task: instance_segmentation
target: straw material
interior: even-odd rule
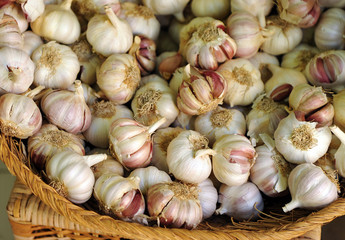
[[[166,228],[151,226],[146,226],[136,223],[131,223],[114,219],[108,216],[98,214],[97,212],[85,209],[85,206],[77,206],[58,194],[53,188],[48,185],[26,165],[27,161],[24,144],[11,138],[0,135],[0,158],[5,164],[11,173],[16,176],[23,183],[43,202],[59,214],[65,217],[68,221],[73,222],[90,229],[96,229],[106,235],[118,236],[130,239],[134,237],[139,240],[154,239],[180,240],[191,239],[209,240],[213,239],[222,240],[251,240],[262,239],[260,240],[291,239],[297,237],[322,226],[322,225],[331,221],[335,218],[345,214],[345,199],[341,198],[327,207],[316,212],[308,213],[302,212],[301,218],[298,211],[293,211],[289,214],[281,215],[263,214],[263,219],[256,222],[245,222],[237,223],[233,222],[227,217],[225,222],[217,223],[217,220],[208,219],[200,224],[197,229],[191,230],[172,228]],[[222,217],[217,217],[214,219],[222,219]]]

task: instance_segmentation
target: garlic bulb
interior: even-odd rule
[[[288,183],[289,188],[292,198],[291,202],[287,203],[283,208],[283,212],[287,212],[299,207],[300,208],[307,208],[318,209],[327,206],[338,198],[338,184],[336,180],[331,178],[331,176],[327,176],[321,168],[310,163],[305,163],[297,166],[292,170],[289,176]]]
[[[94,88],[93,88],[87,84],[83,83],[81,83],[81,85],[83,89],[83,93],[85,101],[87,105],[91,105],[93,104],[101,98],[101,95],[96,92]],[[76,87],[74,83],[67,88],[67,90],[74,91],[75,91]]]
[[[111,155],[115,158],[126,168],[133,169],[147,166],[150,164],[152,155],[152,141],[151,136],[156,129],[163,124],[166,120],[163,118],[158,121],[149,127],[141,125],[141,124],[131,119],[124,118],[120,118],[113,122],[110,127],[109,132],[109,147]]]
[[[319,3],[321,7],[336,7],[341,8],[345,7],[345,1],[343,0],[318,0]]]
[[[307,80],[303,73],[296,70],[287,68],[283,68],[273,64],[268,64],[267,67],[272,72],[272,76],[265,84],[265,89],[266,95],[276,101],[280,101],[288,97],[294,87],[299,84],[307,83]]]
[[[105,11],[106,15],[97,14],[89,20],[87,28],[86,35],[88,41],[96,52],[101,54],[107,57],[115,53],[126,53],[130,48],[132,44],[133,40],[133,36],[132,31],[130,25],[126,21],[120,20],[112,10],[112,9],[106,6]]]
[[[147,84],[151,84],[153,82],[156,84],[162,85],[166,86],[167,85],[167,81],[160,76],[156,74],[149,74],[151,75],[143,76],[140,82],[139,87],[142,87],[146,85]]]
[[[316,161],[326,153],[330,144],[332,136],[330,129],[327,126],[323,127],[316,128],[317,123],[315,122],[299,121],[296,117],[294,112],[291,112],[288,117],[281,120],[274,134],[274,137],[277,150],[281,153],[288,162],[296,164],[307,163],[313,163]]]
[[[267,26],[266,24],[266,30],[267,32],[265,40],[261,46],[261,50],[265,52],[273,55],[277,55],[284,54],[290,51],[300,44],[303,34],[302,30],[297,26],[287,22],[282,19],[278,16],[271,16],[266,19]]]
[[[129,2],[125,2],[121,4],[121,9],[119,17],[126,20],[130,26],[132,30],[133,35],[142,35],[146,37],[155,41],[157,40],[160,30],[160,23],[156,18],[154,14],[153,10],[145,6]]]
[[[41,102],[41,108],[49,122],[68,132],[75,134],[78,133],[83,132],[88,129],[91,123],[91,114],[90,110],[85,101],[83,93],[83,89],[79,80],[75,81],[75,91],[73,91],[58,89],[48,92],[42,97]]]
[[[184,69],[185,73],[183,81],[179,89],[177,97],[177,106],[179,110],[189,115],[199,115],[212,110],[216,108],[220,104],[221,104],[226,93],[228,84],[221,74],[215,71],[209,70],[199,70],[193,67],[188,64]]]
[[[225,79],[227,83],[227,90],[224,98],[224,102],[228,104],[232,107],[237,105],[244,106],[248,105],[252,103],[256,97],[262,93],[264,89],[264,85],[261,79],[259,70],[252,65],[248,60],[241,58],[236,58],[238,59],[229,60],[220,66],[217,70]]]
[[[31,56],[32,52],[38,47],[43,44],[43,41],[40,36],[39,36],[31,31],[25,31],[23,34],[24,41],[23,50],[24,51],[30,56]]]
[[[0,132],[5,135],[25,139],[29,137],[38,132],[41,127],[42,123],[42,116],[40,110],[32,98],[39,92],[43,89],[42,86],[28,92],[24,95],[19,95],[11,93],[7,93],[1,96],[0,97]]]
[[[184,113],[180,111],[179,114],[176,119],[173,123],[172,126],[175,127],[180,127],[184,129],[191,130],[195,130],[195,128],[194,123],[195,125],[195,120],[196,116],[189,115]]]
[[[334,124],[341,128],[344,132],[345,130],[345,111],[343,111],[345,103],[345,89],[333,95],[334,116]]]
[[[198,196],[202,210],[203,214],[203,219],[206,219],[212,216],[216,210],[218,198],[218,192],[214,185],[212,181],[209,178],[198,184],[199,192]]]
[[[83,156],[75,152],[68,150],[64,150],[66,151],[59,152],[53,155],[48,161],[46,165],[46,173],[49,180],[49,185],[56,189],[59,194],[65,197],[72,202],[78,204],[84,203],[89,200],[92,194],[95,180],[92,170],[89,168],[93,165],[106,159],[108,155],[104,154],[98,154]]]
[[[176,44],[179,44],[180,42],[180,33],[183,27],[188,24],[189,20],[188,22],[181,22],[174,18],[169,25],[168,31],[169,35]]]
[[[179,21],[183,21],[184,20],[183,11],[187,4],[188,4],[189,0],[166,0],[162,2],[163,1],[157,0],[142,0],[143,4],[149,8],[152,9],[155,15],[168,15],[173,14]]]
[[[269,80],[272,76],[272,74],[268,68],[268,64],[273,64],[279,66],[280,64],[276,56],[271,55],[264,52],[257,52],[254,56],[248,59],[260,72],[261,78],[264,83]]]
[[[250,169],[253,165],[257,156],[254,148],[249,141],[245,136],[232,134],[230,135],[224,135],[221,137],[214,143],[213,148],[216,152],[212,159],[213,168],[213,172],[215,176],[220,182],[225,184],[229,186],[235,186],[243,184],[247,181],[250,173]]]
[[[222,107],[218,106],[217,108],[201,115],[197,116],[195,120],[195,130],[208,138],[210,145],[212,145],[217,139],[226,134],[234,134],[245,135],[246,131],[246,121],[244,115],[239,110],[235,109],[229,109]]]
[[[216,19],[223,19],[227,17],[230,13],[230,1],[228,0],[199,0],[192,0],[191,3],[191,10],[193,14],[197,17],[203,17],[207,16],[212,17]]]
[[[305,44],[300,44],[295,48],[291,51],[283,55],[282,61],[281,63],[281,67],[285,68],[289,68],[302,72],[304,71],[306,66],[308,63],[315,55],[320,53],[320,51],[318,48]]]
[[[131,108],[133,111],[135,119],[144,125],[150,125],[152,124],[161,118],[165,117],[166,122],[159,127],[161,128],[168,127],[176,118],[179,112],[179,111],[175,103],[174,95],[172,91],[169,87],[167,83],[155,82],[149,82],[138,89],[135,94],[131,102]]]
[[[246,116],[246,121],[248,132],[247,130],[247,135],[250,139],[254,146],[262,143],[260,135],[264,133],[272,137],[273,137],[275,131],[278,126],[279,122],[283,119],[288,116],[288,114],[285,109],[286,106],[282,104],[276,102],[272,99],[263,94],[256,98],[252,105],[250,112]]]
[[[266,195],[270,197],[275,197],[284,195],[287,193],[288,185],[288,176],[292,168],[288,162],[284,158],[276,149],[274,140],[269,136],[265,134],[260,134],[265,144],[255,148],[257,155],[256,161],[250,171],[250,180]]]
[[[345,10],[338,8],[331,8],[323,12],[317,25],[315,29],[314,38],[315,43],[318,48],[323,51],[327,50],[344,49],[345,45],[345,40],[343,36],[345,32],[344,33],[345,25]]]
[[[21,49],[23,48],[24,40],[18,25],[15,18],[9,15],[5,14],[0,14],[0,47],[10,47],[14,48]]]
[[[145,201],[143,196],[139,189],[139,183],[140,179],[136,177],[125,178],[121,176],[114,174],[104,174],[96,180],[93,194],[96,200],[100,203],[100,207],[105,213],[110,215],[114,215],[121,219],[126,220],[135,220],[143,215],[145,208]]]
[[[259,190],[255,184],[250,182],[247,182],[242,185],[236,186],[229,186],[222,184],[219,190],[219,197],[218,201],[221,205],[216,211],[216,213],[221,215],[225,214],[239,221],[248,220],[253,220],[258,219],[259,211],[263,211],[264,207],[263,199]]]
[[[179,135],[177,134],[182,133],[183,129],[179,127],[166,127],[168,128],[164,128],[158,129],[153,135],[153,142],[152,157],[151,164],[160,170],[167,172],[169,172],[169,169],[166,161],[167,155],[167,149],[171,141]]]
[[[45,165],[48,160],[54,155],[59,152],[67,150],[73,151],[81,155],[85,155],[85,150],[83,145],[83,141],[77,136],[58,129],[59,128],[52,124],[44,124],[37,133],[36,133],[28,139],[28,152],[30,159],[39,170],[45,169]]]
[[[95,15],[100,13],[103,14],[106,12],[104,10],[105,6],[110,7],[117,14],[120,10],[120,2],[122,1],[114,0],[73,0],[72,5],[72,9],[76,14],[79,18],[86,19],[84,20],[88,21]]]
[[[345,135],[343,131],[338,127],[336,125],[332,125],[330,128],[334,135],[340,140],[341,144],[339,148],[336,151],[334,155],[335,161],[335,168],[337,172],[340,176],[344,177],[345,175],[345,163],[344,159],[345,151]]]
[[[31,57],[36,65],[34,83],[36,86],[40,85],[44,86],[48,88],[54,88],[65,89],[72,85],[76,78],[79,71],[80,67],[77,55],[74,53],[70,47],[62,44],[56,43],[54,40],[49,42],[41,45],[37,48],[33,52]]]
[[[25,32],[27,29],[29,24],[25,17],[25,15],[22,10],[20,5],[14,2],[10,2],[5,5],[1,7],[1,11],[5,14],[9,15],[13,17],[17,23],[21,33]]]
[[[116,103],[109,101],[99,101],[101,102],[96,102],[89,107],[91,112],[92,117],[90,126],[87,130],[83,132],[83,134],[87,141],[96,147],[105,148],[109,148],[109,141],[108,137],[110,126],[114,121],[120,118],[133,118],[133,114],[131,110],[127,106],[123,105],[117,105]]]
[[[194,183],[198,184],[208,178],[212,170],[212,165],[210,157],[214,155],[215,151],[209,148],[208,147],[208,139],[199,133],[195,131],[191,130],[186,130],[182,132],[170,142],[167,151],[167,157],[166,159],[169,170],[169,172],[173,174],[175,178],[184,182],[189,183]]]
[[[164,226],[177,228],[182,227],[189,229],[193,229],[202,221],[203,215],[202,209],[198,195],[199,190],[197,186],[192,184],[187,184],[179,182],[172,182],[168,183],[159,183],[149,188],[147,194],[147,206],[150,216],[157,218],[158,224]]]
[[[13,93],[18,94],[23,93],[29,89],[34,80],[35,65],[28,54],[22,50],[17,49],[9,47],[2,47],[0,50],[0,95],[7,93]]]
[[[167,182],[172,182],[172,181],[169,175],[164,171],[160,170],[157,168],[153,166],[148,166],[150,167],[142,168],[138,168],[133,170],[129,175],[129,177],[137,177],[140,179],[139,188],[140,190],[144,196],[146,195],[149,188],[154,185],[158,183]]]
[[[71,9],[72,0],[64,0],[61,4],[57,5],[53,4],[46,5],[43,13],[34,21],[30,23],[31,28],[34,33],[49,40],[54,40],[61,43],[66,44],[71,44],[76,41],[79,37],[81,30],[80,24],[76,16]]]
[[[185,62],[182,55],[180,53],[173,51],[167,51],[169,52],[164,52],[159,55],[156,60],[156,72],[158,72],[164,79],[169,80],[172,76],[176,69],[186,64],[185,63]]]
[[[45,7],[44,0],[19,0],[20,4],[21,2],[21,7],[25,16],[29,23],[34,21],[40,16],[44,13]]]
[[[118,104],[123,104],[129,101],[133,96],[139,84],[140,80],[140,70],[136,62],[135,58],[128,54],[113,54],[106,59],[102,64],[97,74],[97,84],[102,91],[109,100],[114,102]]]

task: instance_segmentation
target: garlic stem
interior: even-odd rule
[[[197,151],[196,150],[195,157],[193,158],[198,158],[206,155],[210,155],[214,156],[216,153],[216,151],[212,149],[201,149]]]
[[[149,134],[151,134],[156,130],[168,120],[164,117],[162,118],[150,126],[148,130]]]
[[[92,154],[94,155],[84,156],[83,157],[83,158],[88,165],[89,166],[91,167],[92,166],[102,161],[107,159],[107,154]]]
[[[84,92],[81,81],[80,80],[76,80],[74,85],[75,89],[75,94],[79,96],[80,98],[84,99]]]
[[[337,136],[342,143],[343,144],[345,144],[345,134],[338,126],[334,125],[333,125],[329,127],[332,132]]]
[[[31,98],[32,98],[41,92],[45,87],[40,85],[41,86],[38,86],[32,90],[26,93],[25,96]]]
[[[119,25],[120,21],[114,12],[109,6],[105,6],[105,12],[108,18],[114,27],[117,29],[118,25]]]
[[[135,56],[136,51],[140,48],[140,46],[141,40],[139,36],[135,36],[134,39],[134,41],[128,53],[129,54],[133,56]]]
[[[300,204],[297,200],[293,200],[287,204],[283,207],[283,210],[285,213],[290,211],[300,206]]]
[[[73,0],[66,0],[62,2],[59,6],[62,8],[67,9],[65,10],[70,10],[71,9],[71,5]]]
[[[260,11],[262,12],[258,13],[257,17],[259,21],[260,26],[263,28],[266,26],[266,17],[264,11]]]

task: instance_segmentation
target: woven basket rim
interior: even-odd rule
[[[248,230],[229,228],[203,230],[195,229],[191,230],[174,228],[168,228],[145,226],[138,223],[132,223],[119,220],[113,218],[105,215],[101,215],[93,211],[85,209],[72,203],[68,200],[57,193],[54,188],[45,183],[41,178],[32,172],[16,154],[20,146],[17,141],[0,133],[0,158],[7,167],[11,174],[15,176],[32,191],[32,193],[38,197],[47,205],[60,214],[66,217],[68,220],[92,229],[97,229],[107,235],[119,236],[130,239],[134,236],[138,239],[182,239],[218,239],[290,239],[301,235],[331,221],[337,217],[345,215],[345,198],[340,198],[331,204],[324,208],[299,219],[295,222],[285,224],[265,230]]]

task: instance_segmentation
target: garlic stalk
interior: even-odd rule
[[[184,20],[183,11],[188,3],[190,1],[188,0],[166,0],[163,2],[159,0],[142,0],[143,4],[149,8],[152,9],[155,15],[174,15],[178,20],[183,22]]]
[[[191,3],[191,10],[193,14],[197,17],[205,17],[207,16],[212,17],[216,19],[221,19],[219,20],[226,18],[230,13],[230,1],[228,0],[192,0]]]
[[[25,17],[25,15],[22,10],[20,5],[14,2],[10,2],[5,5],[1,7],[1,11],[5,14],[12,16],[16,21],[17,23],[21,33],[25,32],[28,28],[29,23],[28,22]]]
[[[198,184],[199,192],[198,196],[201,206],[203,214],[203,219],[205,219],[209,218],[214,214],[217,207],[218,196],[218,192],[216,187],[214,186],[212,181],[209,178]]]
[[[40,36],[39,36],[31,31],[25,31],[23,34],[24,41],[23,50],[24,51],[30,56],[31,56],[33,51],[38,47],[43,44],[43,41]]]
[[[20,1],[21,7],[22,9],[28,22],[32,22],[34,21],[45,12],[45,7],[44,0],[18,0],[19,3]]]
[[[14,48],[21,49],[23,48],[24,40],[21,31],[15,18],[10,15],[2,13],[0,15],[0,47],[10,47]]]
[[[283,55],[282,61],[281,63],[281,67],[285,68],[289,68],[302,72],[304,71],[306,66],[309,62],[315,55],[320,53],[320,51],[318,48],[305,44],[300,44],[295,48],[291,51]]]
[[[257,52],[254,56],[248,59],[260,72],[261,78],[264,83],[268,81],[272,76],[272,74],[268,68],[268,64],[273,64],[279,66],[280,64],[277,57],[266,53],[264,52]]]

